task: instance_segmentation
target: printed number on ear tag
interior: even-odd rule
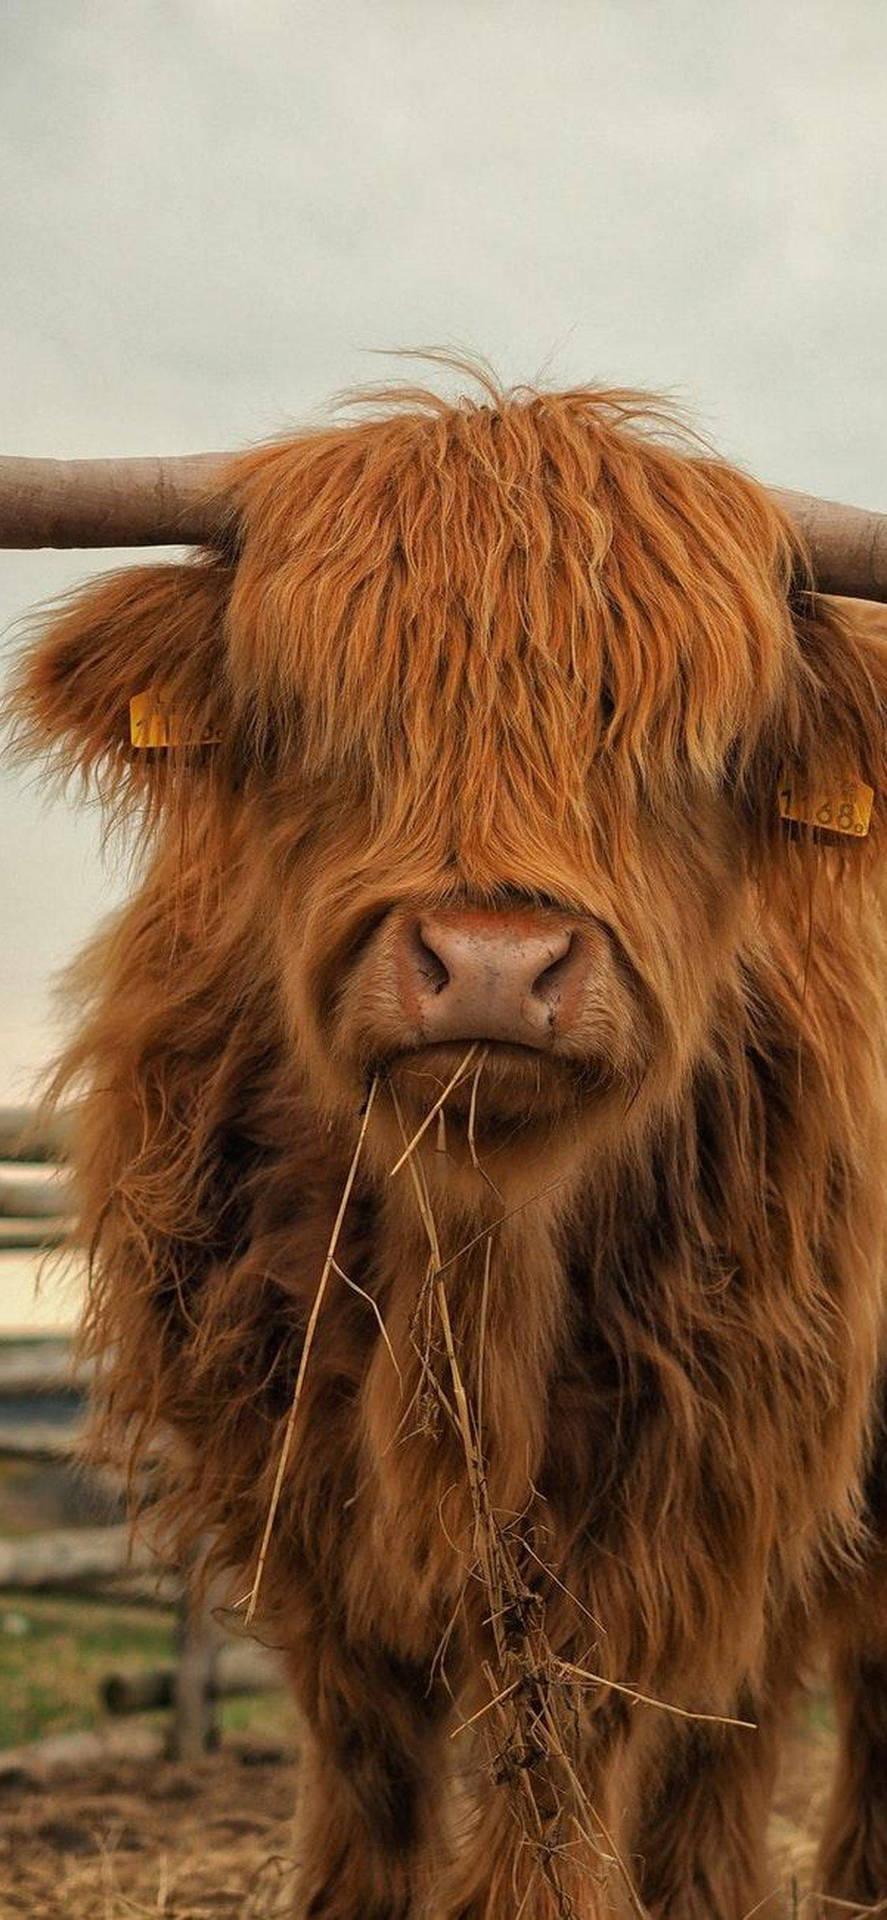
[[[155,693],[149,691],[133,696],[129,703],[131,745],[138,749],[159,749],[183,745],[216,744],[218,735],[191,735],[184,729],[181,718],[174,709],[164,709]]]
[[[861,837],[866,836],[869,830],[874,796],[872,787],[863,782],[853,782],[834,792],[809,792],[788,782],[779,788],[779,805],[782,818],[833,833]]]

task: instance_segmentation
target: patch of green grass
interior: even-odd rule
[[[171,1610],[65,1596],[0,1592],[0,1748],[21,1744],[47,1735],[97,1726],[104,1717],[99,1695],[99,1684],[113,1668],[142,1670],[169,1663],[174,1651],[175,1619]]]
[[[222,1737],[247,1733],[290,1745],[294,1736],[294,1711],[290,1695],[285,1689],[277,1691],[225,1699],[220,1702],[220,1729]]]
[[[113,1671],[138,1672],[175,1664],[177,1622],[173,1609],[64,1595],[0,1592],[0,1750],[50,1735],[98,1727],[107,1719],[99,1694],[100,1683]],[[289,1745],[293,1735],[292,1707],[286,1691],[228,1698],[219,1704],[219,1723],[222,1736],[249,1734]],[[166,1711],[139,1717],[139,1723],[170,1724]]]

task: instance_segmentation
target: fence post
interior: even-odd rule
[[[174,1691],[173,1720],[170,1745],[172,1755],[186,1765],[194,1765],[219,1744],[219,1710],[215,1685],[222,1634],[212,1615],[210,1594],[196,1596],[190,1582],[186,1583],[180,1610],[179,1646]]]

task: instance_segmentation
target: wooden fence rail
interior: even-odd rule
[[[257,1645],[235,1641],[220,1647],[208,1690],[213,1699],[244,1696],[280,1688],[282,1678],[279,1660],[269,1651]],[[177,1668],[170,1666],[137,1673],[112,1673],[102,1682],[101,1693],[104,1705],[115,1716],[165,1708],[175,1705]]]
[[[65,1228],[62,1222],[55,1223],[39,1219],[0,1219],[0,1251],[39,1251],[60,1245],[65,1238]]]
[[[62,1111],[49,1118],[27,1108],[0,1108],[0,1251],[36,1251],[60,1244],[65,1236],[68,1195],[64,1164],[70,1149],[75,1121],[72,1111]]]
[[[76,1461],[80,1457],[84,1423],[82,1419],[63,1424],[55,1422],[13,1423],[0,1419],[0,1458],[45,1462],[50,1461]]]
[[[70,1110],[57,1111],[51,1118],[32,1108],[16,1107],[0,1107],[0,1161],[12,1163],[62,1163],[68,1156],[76,1122],[75,1114]]]
[[[39,1534],[0,1540],[0,1588],[25,1591],[75,1588],[115,1579],[127,1573],[143,1573],[158,1569],[157,1557],[144,1542],[130,1539],[130,1528],[121,1524],[109,1524],[104,1526],[58,1529]]]
[[[92,1376],[92,1369],[85,1361],[73,1360],[68,1341],[50,1338],[28,1346],[24,1352],[13,1347],[0,1345],[0,1401],[34,1400],[70,1394],[86,1395]]]

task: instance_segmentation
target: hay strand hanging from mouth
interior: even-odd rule
[[[374,1316],[382,1339],[401,1387],[403,1383],[401,1370],[398,1362],[383,1318],[378,1305],[370,1293],[356,1282],[333,1259],[332,1270],[354,1294],[365,1301]]]
[[[389,1178],[393,1178],[410,1158],[419,1142],[443,1107],[446,1100],[465,1075],[478,1052],[479,1043],[475,1042],[470,1047],[443,1090],[412,1137],[405,1141],[404,1150],[394,1166],[390,1169]]]
[[[532,1547],[519,1526],[504,1525],[491,1500],[483,1427],[485,1351],[492,1272],[492,1246],[499,1219],[457,1253],[443,1259],[425,1167],[404,1149],[415,1198],[430,1252],[414,1323],[423,1322],[426,1343],[416,1353],[462,1447],[472,1518],[472,1565],[467,1571],[461,1606],[470,1580],[479,1580],[485,1599],[485,1626],[492,1638],[491,1658],[480,1661],[489,1689],[489,1700],[453,1729],[453,1738],[473,1726],[485,1740],[491,1772],[508,1794],[531,1864],[522,1909],[538,1879],[546,1881],[562,1920],[576,1913],[570,1888],[575,1872],[616,1874],[635,1920],[648,1920],[629,1866],[592,1797],[573,1753],[583,1700],[611,1691],[639,1704],[672,1714],[678,1719],[753,1729],[753,1723],[683,1708],[558,1656],[547,1637],[544,1599],[520,1569],[525,1550],[543,1575],[573,1598]],[[474,1398],[466,1390],[444,1278],[460,1255],[485,1239]],[[436,1350],[446,1366],[446,1387],[436,1379],[432,1328],[435,1318],[442,1344]],[[389,1090],[402,1138],[408,1140],[394,1087]],[[578,1612],[593,1618],[577,1599]],[[588,1863],[581,1868],[576,1849]]]
[[[284,1433],[279,1460],[258,1558],[256,1572],[245,1613],[245,1625],[249,1626],[255,1614],[268,1550],[281,1494],[284,1476],[291,1452],[296,1420],[313,1341],[329,1278],[335,1266],[335,1254],[345,1214],[355,1179],[378,1083],[378,1076],[371,1082],[356,1146],[346,1179],[320,1278],[305,1333],[296,1383]]]
[[[450,1419],[463,1449],[473,1521],[472,1552],[485,1597],[487,1622],[492,1635],[497,1671],[485,1660],[482,1665],[492,1696],[489,1709],[497,1723],[497,1736],[491,1741],[490,1760],[495,1774],[509,1783],[514,1812],[533,1863],[528,1888],[540,1873],[547,1879],[563,1920],[572,1912],[558,1860],[566,1845],[562,1837],[565,1807],[553,1774],[557,1771],[572,1801],[573,1822],[580,1840],[602,1866],[623,1864],[601,1850],[601,1826],[568,1762],[569,1729],[559,1727],[548,1693],[548,1669],[553,1663],[541,1620],[532,1628],[531,1616],[537,1601],[521,1576],[511,1543],[504,1533],[490,1501],[478,1412],[468,1398],[456,1347],[443,1272],[450,1263],[443,1260],[423,1165],[410,1155],[408,1164],[416,1202],[429,1244],[429,1259],[422,1292],[435,1310],[443,1340],[451,1397]],[[507,1629],[508,1620],[526,1614],[526,1627],[514,1638]],[[538,1782],[521,1756],[538,1748]],[[394,1088],[389,1091],[404,1141],[406,1132]],[[430,1353],[420,1354],[423,1371],[434,1374]],[[632,1885],[628,1897],[637,1899]]]
[[[502,1193],[492,1180],[479,1159],[476,1142],[477,1101],[480,1078],[488,1057],[489,1049],[485,1046],[473,1072],[467,1127],[467,1142],[472,1165],[502,1205]]]

